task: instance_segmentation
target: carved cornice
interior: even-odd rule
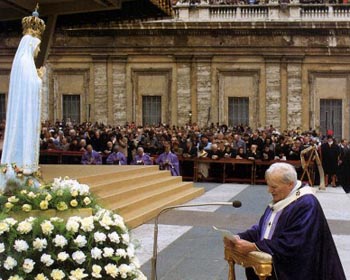
[[[319,35],[323,36],[336,35],[350,35],[350,31],[349,24],[345,22],[293,22],[279,23],[271,22],[242,23],[212,23],[208,22],[198,23],[192,23],[176,22],[168,23],[170,22],[155,23],[127,25],[121,25],[110,27],[78,27],[63,30],[64,34],[71,36],[128,36],[179,36],[183,35],[194,36],[203,36],[207,35],[214,36],[245,36],[249,35],[262,36],[299,35],[310,36]]]

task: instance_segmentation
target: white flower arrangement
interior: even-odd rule
[[[46,220],[31,217],[19,222],[11,218],[0,219],[0,274],[2,279],[11,279],[58,280],[67,279],[71,280],[92,279],[113,279],[142,280],[147,279],[140,270],[139,262],[135,255],[134,243],[130,242],[129,232],[123,221],[123,217],[101,208],[95,215],[84,218],[73,216],[66,221],[56,218]]]
[[[54,209],[60,211],[64,211],[69,209],[88,208],[95,208],[96,202],[90,193],[89,186],[85,184],[81,184],[76,180],[66,178],[55,178],[51,184],[42,185],[38,188],[32,186],[24,185],[20,188],[12,190],[10,194],[0,194],[0,208],[3,212],[8,213],[20,211],[25,212],[29,212],[32,210],[43,210]]]
[[[108,210],[98,207],[87,186],[69,178],[60,179],[54,179],[52,184],[43,186],[37,189],[26,186],[9,195],[0,194],[0,247],[0,279],[17,280],[51,280],[112,279],[143,280],[147,279],[140,270],[140,265],[135,253],[135,246],[130,240],[129,232],[122,217]],[[8,216],[19,212],[42,211],[53,209],[59,212],[71,209],[88,208],[89,206],[94,210],[94,214],[86,217],[73,216],[65,220],[58,217],[29,217],[23,220],[17,220]]]

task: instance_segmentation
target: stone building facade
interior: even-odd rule
[[[333,130],[337,137],[350,138],[350,52],[350,7],[346,5],[303,5],[295,3],[282,6],[275,4],[250,6],[218,5],[197,1],[196,7],[185,1],[174,6],[174,18],[161,21],[95,26],[60,26],[55,33],[46,66],[43,94],[43,119],[54,121],[64,117],[64,96],[79,96],[79,119],[115,124],[122,124],[133,121],[138,124],[145,123],[145,101],[149,97],[159,97],[159,118],[162,123],[182,125],[190,121],[198,123],[202,126],[214,122],[233,124],[233,120],[241,120],[231,116],[238,107],[248,117],[244,120],[252,127],[271,125],[282,130],[299,127],[303,129],[315,128],[324,133],[328,130]],[[1,34],[0,77],[0,93],[7,93],[11,63],[19,38]]]

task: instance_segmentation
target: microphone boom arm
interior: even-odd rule
[[[196,207],[199,206],[231,206],[237,208],[241,207],[242,203],[239,201],[235,201],[231,202],[213,202],[194,204],[190,204],[178,205],[168,206],[160,210],[160,211],[155,218],[154,229],[153,255],[151,261],[151,280],[156,280],[157,278],[157,255],[158,247],[157,249],[158,239],[158,219],[160,215],[171,210],[178,208]]]

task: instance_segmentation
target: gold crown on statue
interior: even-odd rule
[[[28,16],[23,18],[22,21],[23,35],[27,35],[27,34],[31,35],[40,39],[45,29],[45,22],[41,19],[39,17],[38,8],[39,10],[39,5],[38,3],[35,9],[35,10],[32,14],[32,16]]]

